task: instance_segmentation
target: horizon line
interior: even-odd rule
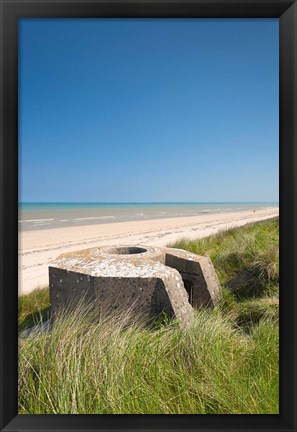
[[[233,204],[231,203],[237,204],[241,203],[242,204],[268,203],[279,204],[279,201],[19,201],[18,204],[225,204],[223,203]]]

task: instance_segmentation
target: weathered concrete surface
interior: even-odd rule
[[[62,255],[49,267],[50,293],[51,306],[53,315],[61,307],[66,307],[71,303],[75,306],[80,300],[95,301],[101,303],[108,303],[113,310],[124,309],[133,306],[143,317],[152,318],[165,312],[171,317],[175,316],[182,323],[186,323],[193,318],[193,307],[216,305],[220,298],[220,287],[211,262],[208,258],[199,256],[180,250],[168,248],[156,248],[144,246],[110,246],[88,249]]]
[[[221,298],[221,290],[217,276],[210,258],[194,254],[183,250],[170,248],[165,248],[161,249],[165,252],[165,265],[177,269],[181,275],[189,295],[192,306],[196,308],[202,306],[214,306],[218,304]]]

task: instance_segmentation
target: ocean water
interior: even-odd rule
[[[201,215],[209,213],[211,214],[247,210],[253,210],[278,207],[278,203],[19,203],[19,221],[18,219],[19,230],[36,230],[72,226],[89,225],[103,223],[110,223],[128,221],[181,217]]]

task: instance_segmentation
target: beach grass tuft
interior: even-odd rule
[[[38,324],[41,321],[45,321],[49,319],[50,308],[49,299],[49,287],[42,287],[44,288],[39,288],[28,294],[23,295],[19,296],[18,301],[18,327],[20,331]]]

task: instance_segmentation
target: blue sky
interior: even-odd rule
[[[278,110],[278,19],[21,19],[19,28],[19,201],[44,202],[113,202],[210,201],[278,201],[278,155],[279,135]]]

